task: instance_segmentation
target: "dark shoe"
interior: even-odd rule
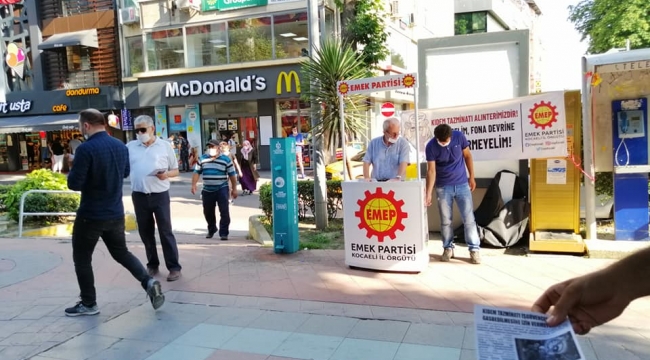
[[[71,307],[65,309],[65,315],[73,317],[80,316],[87,316],[96,315],[100,313],[98,309],[97,305],[91,306],[85,306],[80,300],[75,306]]]
[[[454,252],[453,248],[445,248],[441,257],[441,261],[444,262],[449,262],[450,260],[450,259],[454,258]]]
[[[481,263],[481,259],[480,254],[478,250],[474,250],[476,251],[470,251],[470,262],[473,264],[479,264]]]
[[[179,270],[171,270],[166,280],[170,282],[178,280],[181,276],[181,271]]]
[[[210,239],[213,238],[213,237],[216,232],[215,230],[215,232],[209,231],[207,235],[206,234],[206,239]]]
[[[226,236],[221,236],[220,239],[222,241],[227,241],[228,239],[228,237]]]
[[[147,270],[148,274],[152,277],[156,276],[159,272],[159,269],[157,268],[149,268],[148,266]]]
[[[153,307],[155,311],[162,306],[165,302],[165,298],[163,294],[160,282],[154,279],[150,279],[148,283],[146,292],[149,297]]]

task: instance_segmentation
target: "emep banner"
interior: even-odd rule
[[[558,91],[512,99],[504,101],[459,107],[419,110],[420,142],[420,150],[423,154],[427,142],[433,137],[435,127],[442,124],[448,124],[455,130],[463,132],[468,139],[474,160],[510,160],[557,157],[567,157],[566,116],[564,102],[564,92]],[[405,130],[404,135],[412,144],[416,145],[414,128],[416,124],[414,111],[402,112],[401,119]]]

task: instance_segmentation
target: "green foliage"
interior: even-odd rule
[[[391,56],[391,64],[395,66],[397,66],[403,69],[407,68],[406,67],[403,57],[398,53],[392,53]]]
[[[368,68],[373,68],[376,64],[390,56],[390,51],[386,45],[389,34],[386,30],[386,24],[385,20],[388,16],[385,10],[383,0],[335,0],[336,5],[343,11],[342,20],[342,37],[346,43],[351,44],[352,49],[356,51],[358,47],[362,47],[361,54],[362,59]]]
[[[314,182],[311,180],[298,181],[298,216],[300,221],[306,220],[308,213],[315,214],[314,189]],[[331,180],[327,182],[327,205],[328,217],[330,220],[335,218],[342,205],[342,195],[341,182],[337,180]],[[266,218],[272,222],[273,209],[272,200],[272,185],[268,183],[259,187],[260,201],[260,206]]]
[[[239,20],[231,22],[233,28],[228,31],[229,41],[230,63],[234,63],[267,60],[273,59],[273,51],[274,41],[268,36],[263,33],[260,28],[251,24],[251,18],[244,20]],[[283,48],[276,42],[275,46],[276,54],[276,58],[285,58],[287,56]]]
[[[468,19],[462,18],[458,18],[458,16],[455,20],[455,35],[465,35],[469,33],[468,27],[469,23]]]
[[[322,136],[324,140],[324,147],[330,151],[334,151],[337,143],[341,139],[340,126],[341,115],[339,109],[339,98],[337,88],[337,81],[366,78],[369,74],[366,66],[358,54],[356,54],[348,44],[329,40],[324,42],[309,61],[303,62],[302,69],[302,76],[306,79],[302,94],[303,99],[324,105],[321,114],[321,122],[312,129],[317,136]],[[366,98],[362,95],[352,95],[344,97],[345,107],[345,134],[349,139],[353,138],[364,137],[366,129],[366,120],[365,113],[367,109]],[[309,85],[310,81],[317,83],[317,88]]]
[[[577,31],[582,35],[582,39],[589,39],[589,46],[588,51],[593,54],[606,52],[613,48],[625,48],[627,39],[629,39],[631,49],[636,49],[650,47],[650,2],[646,0],[583,0],[574,6],[569,6],[569,19],[574,25]]]
[[[27,174],[25,178],[15,183],[3,198],[3,201],[8,211],[9,218],[17,221],[19,217],[19,212],[20,200],[23,193],[29,190],[68,190],[66,177],[62,174],[54,173],[49,170],[44,169],[40,169]],[[78,208],[79,202],[79,195],[73,194],[33,194],[27,196],[25,203],[25,212],[46,212],[54,209],[58,212],[73,212]]]
[[[597,195],[604,195],[608,198],[611,198],[613,195],[613,176],[612,172],[597,172],[595,178],[595,190]]]

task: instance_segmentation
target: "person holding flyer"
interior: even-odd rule
[[[441,220],[441,232],[443,240],[443,253],[440,261],[447,262],[454,257],[453,230],[452,226],[453,200],[457,203],[464,225],[466,241],[470,251],[470,261],[474,264],[480,264],[480,241],[473,211],[472,193],[476,187],[472,155],[469,148],[469,142],[462,132],[454,130],[447,124],[437,125],[434,131],[434,139],[427,143],[425,150],[428,167],[426,179],[426,205],[431,206],[433,191],[435,189]]]
[[[582,335],[586,334],[594,327],[604,324],[620,316],[627,307],[633,300],[650,295],[650,281],[646,281],[650,276],[650,248],[646,248],[623,259],[604,269],[559,283],[550,287],[543,294],[532,306],[532,310],[535,312],[548,314],[547,322],[548,326],[556,326],[562,323],[568,317],[576,333]]]

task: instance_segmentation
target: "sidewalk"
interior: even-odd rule
[[[183,279],[173,283],[162,282],[168,302],[160,311],[153,313],[141,289],[128,272],[113,261],[102,244],[97,247],[93,261],[101,315],[94,318],[65,318],[63,308],[74,304],[78,290],[73,268],[69,241],[38,239],[1,239],[0,257],[0,359],[12,360],[39,354],[34,360],[63,359],[113,359],[117,360],[166,359],[274,359],[280,356],[296,359],[474,359],[471,311],[475,303],[528,308],[545,287],[554,283],[607,265],[612,261],[560,256],[485,256],[482,266],[471,265],[462,259],[468,255],[458,252],[459,260],[441,264],[434,255],[427,270],[417,275],[381,273],[348,269],[344,264],[342,251],[311,250],[289,255],[278,255],[243,238],[234,238],[227,242],[202,239],[192,235],[179,235]],[[620,318],[596,330],[581,340],[588,359],[650,359],[650,298],[635,301]],[[144,259],[144,250],[136,235],[129,235],[129,247],[139,259]]]

